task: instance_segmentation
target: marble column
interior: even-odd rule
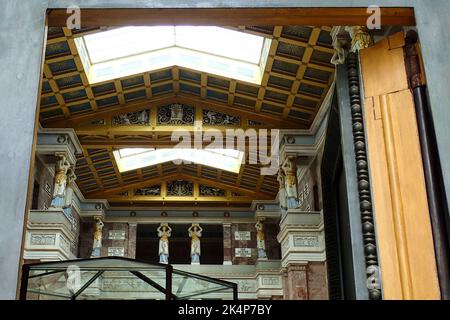
[[[328,291],[326,279],[326,269],[325,262],[305,262],[303,263],[294,263],[289,265],[282,269],[281,275],[282,274],[284,293],[283,300],[324,300],[328,299]]]
[[[309,297],[308,292],[308,283],[307,266],[304,264],[291,264],[286,267],[285,275],[284,300],[308,300]]]
[[[223,265],[232,265],[232,238],[231,223],[224,223],[223,226]]]
[[[280,168],[278,173],[278,177],[277,177],[279,184],[279,188],[278,199],[280,207],[281,218],[282,220],[285,216],[288,208],[287,205],[286,184],[286,177],[283,169],[281,168]]]
[[[136,257],[136,242],[137,228],[137,224],[135,223],[128,223],[128,258],[135,259]]]

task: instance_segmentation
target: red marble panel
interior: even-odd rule
[[[324,300],[328,299],[327,277],[326,272],[326,267],[325,262],[310,262],[308,265],[308,284],[309,300]]]

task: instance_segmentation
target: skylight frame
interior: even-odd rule
[[[244,152],[239,150],[227,151],[229,149],[219,149],[169,148],[162,148],[160,149],[148,148],[148,151],[140,152],[133,154],[122,156],[120,151],[125,149],[114,150],[113,153],[119,172],[123,173],[164,163],[173,162],[176,164],[183,164],[194,163],[211,167],[217,169],[235,173],[239,173],[244,160]],[[232,153],[236,153],[236,156],[231,156]]]
[[[260,85],[261,83],[271,43],[271,39],[264,37],[242,33],[238,31],[221,28],[227,32],[235,32],[245,36],[250,36],[258,38],[262,41],[261,47],[258,47],[259,53],[258,63],[252,63],[234,58],[230,58],[217,54],[213,54],[179,46],[173,46],[130,55],[114,59],[110,59],[96,63],[92,63],[92,59],[86,44],[85,37],[94,36],[95,34],[75,38],[75,43],[77,47],[81,61],[84,67],[89,83],[94,84],[110,80],[162,69],[174,66],[178,66],[229,78]]]

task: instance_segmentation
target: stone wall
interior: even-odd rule
[[[299,209],[306,212],[313,211],[320,211],[322,207],[321,194],[321,189],[319,177],[320,177],[320,168],[316,160],[306,169],[306,171],[303,175],[299,177],[298,182],[299,205]]]
[[[231,247],[232,263],[238,265],[250,265],[255,264],[257,258],[256,241],[256,230],[254,224],[248,223],[240,223],[238,224],[232,224],[231,229]],[[250,235],[246,240],[237,240],[236,237],[243,236]]]
[[[36,210],[47,210],[50,206],[52,196],[53,188],[54,173],[50,169],[46,167],[44,163],[40,157],[36,156],[35,163],[33,181],[33,189],[35,182],[39,184],[39,187]],[[34,188],[30,194],[31,198],[35,193]]]
[[[131,258],[135,258],[136,240],[136,226],[130,225],[127,223],[111,223],[105,222],[103,229],[102,247],[101,256],[121,256]],[[89,258],[92,251],[94,226],[94,222],[90,221],[88,222],[82,222],[80,227],[79,254],[79,258]]]
[[[328,289],[326,275],[326,266],[325,262],[310,262],[306,264],[297,264],[289,265],[284,272],[283,276],[284,300],[324,300],[328,299]]]
[[[266,253],[269,260],[277,260],[281,259],[281,247],[277,239],[277,236],[279,232],[279,224],[277,223],[264,223],[265,233],[265,237]]]
[[[51,203],[54,184],[54,173],[52,169],[46,165],[44,161],[38,156],[36,156],[34,169],[33,176],[33,182],[32,186],[33,188],[29,195],[31,198],[30,200],[32,205],[31,208],[33,210],[46,210],[50,207]],[[78,237],[80,229],[80,222],[79,215],[72,208],[73,225],[72,223],[73,229],[72,230],[75,235],[74,241],[70,243],[70,250],[74,256],[78,256]],[[36,187],[40,188],[37,190],[34,189]],[[38,197],[35,200],[34,197]]]
[[[73,255],[77,257],[79,257],[79,246],[80,230],[81,226],[80,222],[80,218],[73,208],[72,210],[72,216],[74,220],[73,222],[73,226],[74,230],[73,231],[75,235],[74,239],[70,245],[70,249]]]

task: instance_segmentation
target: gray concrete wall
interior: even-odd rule
[[[0,229],[0,299],[14,299],[16,294],[17,279],[22,236],[28,179],[30,165],[40,70],[40,66],[44,33],[44,15],[47,1],[32,0],[26,1],[1,1],[2,8],[0,12],[0,41],[1,45],[0,56],[1,77],[0,84]]]
[[[211,8],[218,7],[367,7],[371,5],[378,5],[384,7],[415,7],[417,25],[423,48],[423,55],[426,73],[429,85],[430,99],[436,130],[438,143],[444,176],[444,181],[446,189],[447,199],[450,200],[450,150],[448,146],[450,142],[450,135],[448,127],[450,120],[450,114],[447,110],[450,99],[450,86],[447,81],[450,64],[448,57],[450,50],[450,35],[448,31],[450,26],[450,0],[444,0],[319,0],[254,0],[250,1],[240,0],[205,0],[201,1],[189,0],[137,0],[133,1],[121,0],[49,0],[49,8],[63,8],[76,3],[85,8],[100,8],[104,7],[117,8],[170,8],[207,7]]]
[[[14,299],[16,290],[17,273],[26,197],[28,174],[30,162],[40,69],[40,64],[44,34],[44,13],[46,8],[63,8],[76,4],[86,8],[117,7],[128,8],[247,7],[363,7],[377,3],[381,6],[399,6],[416,7],[417,23],[423,47],[424,61],[430,89],[430,100],[436,128],[447,194],[450,200],[450,136],[448,126],[450,115],[447,105],[450,100],[450,90],[447,78],[450,67],[448,56],[450,49],[449,17],[450,13],[450,1],[446,0],[377,0],[255,0],[249,1],[227,0],[134,0],[2,0],[0,14],[0,39],[2,46],[0,53],[0,65],[2,72],[0,91],[0,117],[1,121],[0,134],[0,216],[0,273],[2,277],[0,284],[0,299]]]

